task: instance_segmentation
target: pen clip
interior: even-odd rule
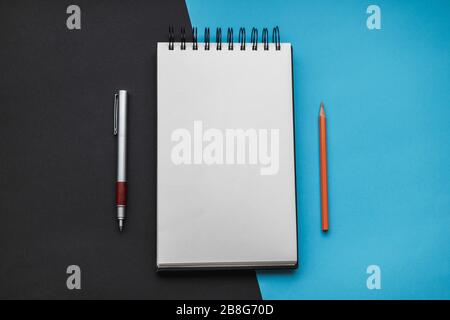
[[[114,129],[113,134],[116,135],[117,135],[118,131],[118,94],[115,94],[114,97]]]

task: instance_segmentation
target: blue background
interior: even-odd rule
[[[240,26],[246,27],[248,38],[252,27],[280,27],[282,42],[291,42],[294,47],[295,110],[298,185],[299,269],[294,271],[271,271],[257,272],[263,299],[333,299],[352,298],[375,299],[450,299],[450,88],[450,1],[291,1],[212,1],[186,0],[192,24],[198,27],[203,38],[203,27],[210,26],[215,40],[215,27],[220,26],[225,33],[227,27],[234,27],[236,37]],[[320,212],[318,122],[319,102],[324,100],[327,112],[330,219],[330,232],[324,235],[320,229]],[[381,7],[382,30],[369,30],[366,26],[367,8],[371,3]],[[371,263],[381,267],[381,290],[368,290],[366,286],[366,269]]]

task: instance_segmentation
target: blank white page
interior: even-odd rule
[[[157,138],[158,142],[157,175],[157,268],[208,267],[280,267],[297,265],[297,234],[294,141],[291,44],[283,43],[278,51],[272,43],[267,51],[258,42],[258,49],[253,51],[250,43],[246,43],[246,50],[239,50],[240,43],[234,43],[234,50],[229,50],[225,43],[219,51],[212,42],[210,50],[205,50],[203,42],[198,44],[198,50],[193,50],[192,43],[186,43],[186,50],[181,50],[180,43],[175,43],[174,50],[169,50],[169,43],[158,43],[157,52]],[[244,143],[235,141],[227,146],[227,132],[238,132],[248,134]],[[271,148],[272,136],[279,149],[278,154]],[[208,153],[207,146],[215,142],[215,152]],[[220,141],[225,145],[223,149],[217,147]],[[262,174],[262,168],[266,168],[269,174]],[[237,149],[244,145],[245,153]]]

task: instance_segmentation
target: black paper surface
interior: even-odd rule
[[[260,295],[255,273],[251,271],[224,271],[156,273],[156,41],[167,41],[168,25],[174,25],[176,32],[182,26],[191,27],[185,3],[180,0],[148,1],[0,1],[0,224],[0,298],[41,299],[125,298],[236,299],[259,299]],[[113,134],[113,95],[117,89],[127,89],[129,94],[128,169],[128,217],[123,235],[118,232],[115,215],[116,140]],[[66,267],[77,264],[81,269],[81,290],[68,290],[66,286]],[[76,3],[81,9],[81,30],[68,30],[66,7]]]

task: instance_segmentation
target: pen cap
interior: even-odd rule
[[[127,90],[120,90],[116,99],[117,119],[117,136],[118,150],[117,167],[117,181],[122,182],[126,182],[126,165],[127,143],[126,139],[127,133]]]
[[[124,136],[126,135],[127,123],[127,91],[125,90],[119,90],[117,105],[117,132],[119,136]]]

